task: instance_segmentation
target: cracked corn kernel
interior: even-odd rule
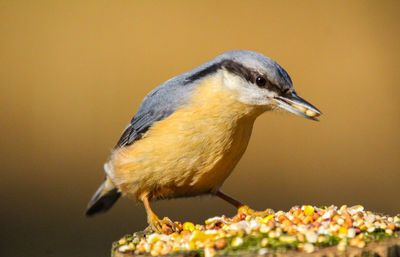
[[[347,243],[346,240],[342,240],[342,242],[341,240],[337,246],[337,249],[340,251],[345,251],[347,247]]]
[[[189,222],[185,222],[183,225],[183,230],[192,231],[194,231],[195,227],[195,225],[193,223]]]
[[[339,234],[347,234],[348,232],[347,228],[343,227],[340,227],[339,230]]]
[[[189,241],[188,248],[189,250],[193,250],[196,249],[196,245],[192,240],[190,243]]]
[[[282,236],[278,239],[282,242],[288,243],[292,243],[296,241],[296,237],[292,236],[288,236],[284,235]]]
[[[207,239],[207,235],[203,232],[199,230],[194,230],[194,231],[190,240],[193,241],[203,241]]]
[[[237,237],[233,239],[231,243],[232,246],[235,247],[239,246],[243,243],[243,239],[241,237]]]
[[[314,208],[312,206],[308,205],[306,206],[305,206],[304,210],[304,214],[307,216],[312,216],[314,213]]]
[[[262,223],[266,223],[274,217],[274,215],[268,215],[268,216],[264,218],[259,222]]]
[[[160,236],[157,234],[151,234],[148,238],[148,242],[151,243],[151,244],[156,242],[160,240]]]
[[[364,248],[366,244],[365,241],[360,241],[357,245],[358,248]]]
[[[305,245],[304,243],[304,251],[308,253],[310,253],[314,252],[315,248],[314,250],[314,245],[310,243],[306,243]]]
[[[261,241],[261,245],[262,247],[266,247],[267,246],[269,242],[268,238],[263,238]]]

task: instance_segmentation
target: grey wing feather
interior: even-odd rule
[[[187,101],[190,97],[192,90],[195,85],[194,83],[183,86],[185,77],[181,75],[166,82],[155,89],[148,94],[143,101],[136,115],[132,119],[122,134],[120,139],[115,147],[117,148],[129,145],[142,138],[144,134],[155,122],[160,121],[170,116],[177,108],[184,106]]]
[[[150,109],[140,112],[133,117],[129,125],[125,129],[121,136],[121,137],[116,146],[117,147],[122,147],[131,144],[137,140],[141,139],[144,133],[156,122],[164,119],[172,114],[174,111],[170,110],[157,111],[157,106],[153,106]]]

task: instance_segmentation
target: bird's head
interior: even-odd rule
[[[288,74],[281,66],[271,59],[255,52],[249,51],[240,50],[227,52],[214,59],[223,75],[224,85],[236,92],[237,100],[244,103],[252,105],[265,107],[267,109],[282,109],[303,117],[313,120],[317,120],[321,113],[318,109],[297,95]]]

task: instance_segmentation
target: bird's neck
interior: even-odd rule
[[[252,105],[238,101],[238,93],[225,85],[221,73],[220,75],[214,76],[204,80],[195,88],[191,100],[188,104],[188,108],[192,109],[195,114],[201,114],[208,117],[228,123],[234,123],[244,121],[253,123],[258,116],[267,110],[267,108],[263,106]]]

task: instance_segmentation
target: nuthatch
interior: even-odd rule
[[[212,60],[190,71],[167,81],[149,93],[142,102],[137,113],[123,132],[108,161],[104,166],[106,178],[89,203],[86,214],[89,216],[109,210],[122,194],[143,203],[146,209],[148,222],[153,230],[160,231],[163,224],[173,227],[173,223],[167,218],[160,220],[150,207],[149,201],[166,198],[187,197],[208,194],[216,195],[237,207],[240,212],[250,213],[255,212],[245,205],[222,192],[220,188],[246,150],[255,119],[265,111],[282,109],[314,121],[321,114],[319,110],[297,95],[287,72],[273,60],[258,53],[250,51],[239,50],[223,53]]]

